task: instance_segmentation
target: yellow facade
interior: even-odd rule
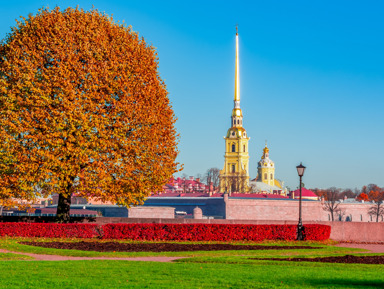
[[[261,159],[258,164],[258,173],[257,180],[262,182],[271,186],[276,186],[280,188],[282,188],[280,181],[276,180],[275,177],[275,166],[273,161],[269,159],[269,149],[266,144],[264,149],[263,151],[263,155]]]
[[[220,171],[220,192],[244,192],[249,190],[249,164],[248,143],[249,139],[247,135],[246,130],[242,127],[243,123],[243,115],[240,106],[239,72],[238,51],[238,33],[236,33],[236,52],[235,75],[235,83],[234,106],[231,117],[231,126],[228,131],[226,137],[224,137],[225,141],[224,169]]]

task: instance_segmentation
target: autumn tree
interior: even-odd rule
[[[324,190],[322,190],[320,194],[324,199],[323,210],[327,211],[329,212],[331,216],[331,220],[334,221],[334,217],[340,210],[339,211],[340,199],[340,190],[334,187]]]
[[[220,182],[220,169],[216,168],[211,168],[209,169],[208,169],[205,175],[204,179],[206,180],[207,184],[208,185],[210,185],[212,182],[213,190],[214,190],[219,186]]]
[[[345,198],[355,198],[356,196],[356,194],[350,189],[346,189],[342,190],[340,194],[340,198],[344,199]]]
[[[368,209],[368,214],[375,217],[376,218],[376,222],[378,222],[380,216],[384,216],[384,189],[377,187],[378,190],[374,191],[371,191],[368,196],[370,201],[371,200],[374,204]]]
[[[359,194],[356,198],[356,200],[361,201],[365,201],[365,202],[369,201],[369,198],[367,194],[366,193],[363,193]]]
[[[177,135],[174,127],[175,119],[168,97],[166,86],[159,76],[157,55],[154,48],[148,45],[130,27],[117,23],[110,17],[95,10],[87,11],[69,8],[63,11],[57,8],[53,10],[42,9],[36,14],[22,19],[0,44],[0,197],[4,200],[15,198],[30,200],[43,194],[60,194],[57,215],[61,221],[68,221],[72,194],[128,206],[140,204],[151,191],[159,191],[177,170],[178,166],[175,160],[177,153]]]
[[[234,192],[241,193],[248,192],[250,189],[247,184],[247,178],[248,178],[245,173],[233,172],[235,173],[232,173],[226,177],[227,181],[227,187],[226,191],[229,192],[236,193]]]

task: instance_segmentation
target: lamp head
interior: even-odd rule
[[[306,167],[302,165],[302,163],[299,164],[301,165],[296,166],[297,170],[299,176],[302,177],[304,174],[304,170],[305,172]]]

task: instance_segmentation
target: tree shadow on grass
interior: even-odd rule
[[[309,286],[310,285],[316,287],[321,287],[328,286],[331,288],[335,287],[338,288],[384,288],[384,280],[360,280],[345,278],[346,279],[329,278],[325,278],[323,279],[308,279],[307,281]]]

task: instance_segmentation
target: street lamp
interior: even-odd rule
[[[302,177],[306,168],[306,167],[302,165],[302,163],[301,162],[299,166],[296,166],[298,174],[300,178],[300,187],[299,206],[299,220],[297,228],[297,240],[303,240],[303,234],[302,215]]]

